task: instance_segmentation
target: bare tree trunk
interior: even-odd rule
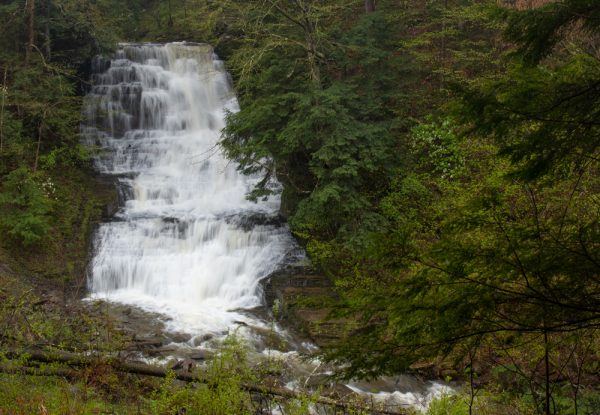
[[[474,377],[473,362],[475,353],[473,349],[469,348],[469,400],[468,407],[469,411],[468,414],[473,415],[473,407],[475,398]]]
[[[34,34],[35,36],[34,27],[35,0],[27,0],[26,6],[27,14],[27,24],[28,30],[25,60],[27,64],[30,60],[31,55],[34,43]]]
[[[321,76],[318,58],[318,51],[316,30],[310,15],[310,9],[311,5],[310,2],[303,4],[302,2],[298,2],[298,4],[302,14],[303,24],[304,29],[308,55],[308,60],[310,71],[311,79],[316,86],[321,90]]]
[[[365,7],[366,13],[370,13],[375,11],[375,0],[365,0]]]
[[[308,47],[308,60],[310,71],[311,79],[315,85],[321,88],[321,75],[319,65],[317,58],[317,53],[318,53],[315,40],[313,35],[310,31],[306,34],[306,38]]]
[[[443,16],[442,30],[441,45],[441,64],[442,70],[440,76],[440,90],[444,89],[445,80],[444,71],[446,64],[446,16]],[[448,0],[444,0],[444,9],[447,10],[448,8]]]
[[[39,124],[38,129],[38,139],[36,148],[35,159],[33,168],[33,172],[36,172],[37,170],[39,160],[39,156],[41,144],[42,131],[43,127],[43,121]]]
[[[45,34],[45,49],[46,59],[49,61],[51,58],[51,50],[50,27],[51,5],[51,0],[45,0],[46,11]]]
[[[550,373],[549,354],[548,335],[547,330],[544,330],[544,354],[545,376],[545,415],[551,415],[550,403],[551,399],[550,380]]]
[[[1,90],[2,92],[2,99],[0,105],[0,154],[3,149],[4,139],[3,124],[4,116],[4,112],[6,96],[8,90],[7,83],[7,67],[5,67],[4,70],[3,82]]]
[[[160,11],[158,11],[152,16],[155,18],[156,24],[159,29],[161,29],[161,24]]]
[[[274,0],[270,0],[271,5],[285,18],[302,28],[306,44],[304,47],[306,51],[310,80],[316,86],[321,90],[321,76],[318,59],[321,55],[318,50],[318,40],[315,26],[311,18],[311,1],[295,0],[293,2],[296,8],[296,13],[288,11]]]

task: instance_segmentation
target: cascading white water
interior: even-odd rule
[[[165,45],[122,44],[112,60],[94,59],[94,85],[86,100],[82,132],[87,141],[105,150],[96,160],[100,172],[118,176],[126,201],[113,222],[103,224],[97,232],[94,259],[90,270],[89,287],[93,297],[134,305],[169,316],[171,329],[193,333],[223,333],[238,320],[245,320],[239,311],[260,305],[259,281],[276,267],[293,244],[288,230],[277,223],[278,198],[253,204],[244,198],[255,179],[237,173],[235,165],[224,158],[217,147],[226,111],[237,111],[237,103],[223,65],[207,44],[170,43]]]

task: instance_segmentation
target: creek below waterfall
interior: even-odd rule
[[[245,198],[258,179],[238,172],[235,165],[221,154],[218,144],[227,111],[237,111],[238,104],[223,64],[208,45],[185,43],[163,44],[121,44],[112,58],[96,57],[93,62],[93,87],[85,99],[82,135],[85,142],[101,150],[95,160],[97,171],[116,178],[123,205],[111,222],[102,223],[96,233],[88,281],[89,301],[107,310],[122,328],[148,344],[141,348],[145,359],[160,363],[177,356],[203,361],[231,332],[245,338],[255,352],[255,360],[265,357],[281,359],[289,370],[280,381],[291,388],[316,386],[331,370],[315,360],[305,361],[298,358],[298,352],[309,352],[314,346],[272,322],[263,301],[261,281],[285,263],[303,260],[304,255],[279,217],[279,200],[276,196],[254,203]],[[431,398],[443,392],[445,386],[438,382],[422,382],[404,375],[371,383],[358,382],[337,386],[362,394],[373,391],[372,398],[423,409]]]

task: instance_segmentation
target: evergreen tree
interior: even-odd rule
[[[381,222],[381,218],[373,212],[374,203],[386,186],[389,171],[397,162],[397,146],[391,133],[395,97],[391,92],[393,71],[398,69],[399,59],[388,51],[393,29],[383,11],[350,19],[361,3],[345,8],[333,2],[307,2],[295,6],[287,2],[275,2],[249,6],[240,17],[240,30],[244,31],[246,42],[232,57],[231,62],[241,95],[241,112],[229,115],[223,145],[230,156],[240,162],[240,168],[247,173],[261,172],[265,175],[252,196],[261,196],[270,192],[270,178],[277,176],[285,186],[283,198],[284,208],[291,214],[290,222],[296,230],[307,236],[329,240],[337,237],[340,232],[350,238],[362,227],[369,229]],[[340,14],[349,18],[340,20]]]

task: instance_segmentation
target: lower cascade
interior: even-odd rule
[[[261,305],[259,281],[274,270],[294,245],[289,230],[277,220],[279,200],[275,197],[254,204],[245,198],[255,179],[238,173],[235,164],[225,159],[217,146],[227,111],[237,111],[238,105],[223,64],[207,44],[171,43],[166,45],[146,44],[122,44],[111,60],[99,56],[93,60],[94,85],[86,98],[82,131],[86,141],[102,149],[95,162],[101,173],[117,177],[124,202],[113,221],[102,224],[97,233],[89,280],[92,297],[132,305],[167,316],[170,329],[190,333],[225,333],[234,323],[247,318],[239,311]]]

